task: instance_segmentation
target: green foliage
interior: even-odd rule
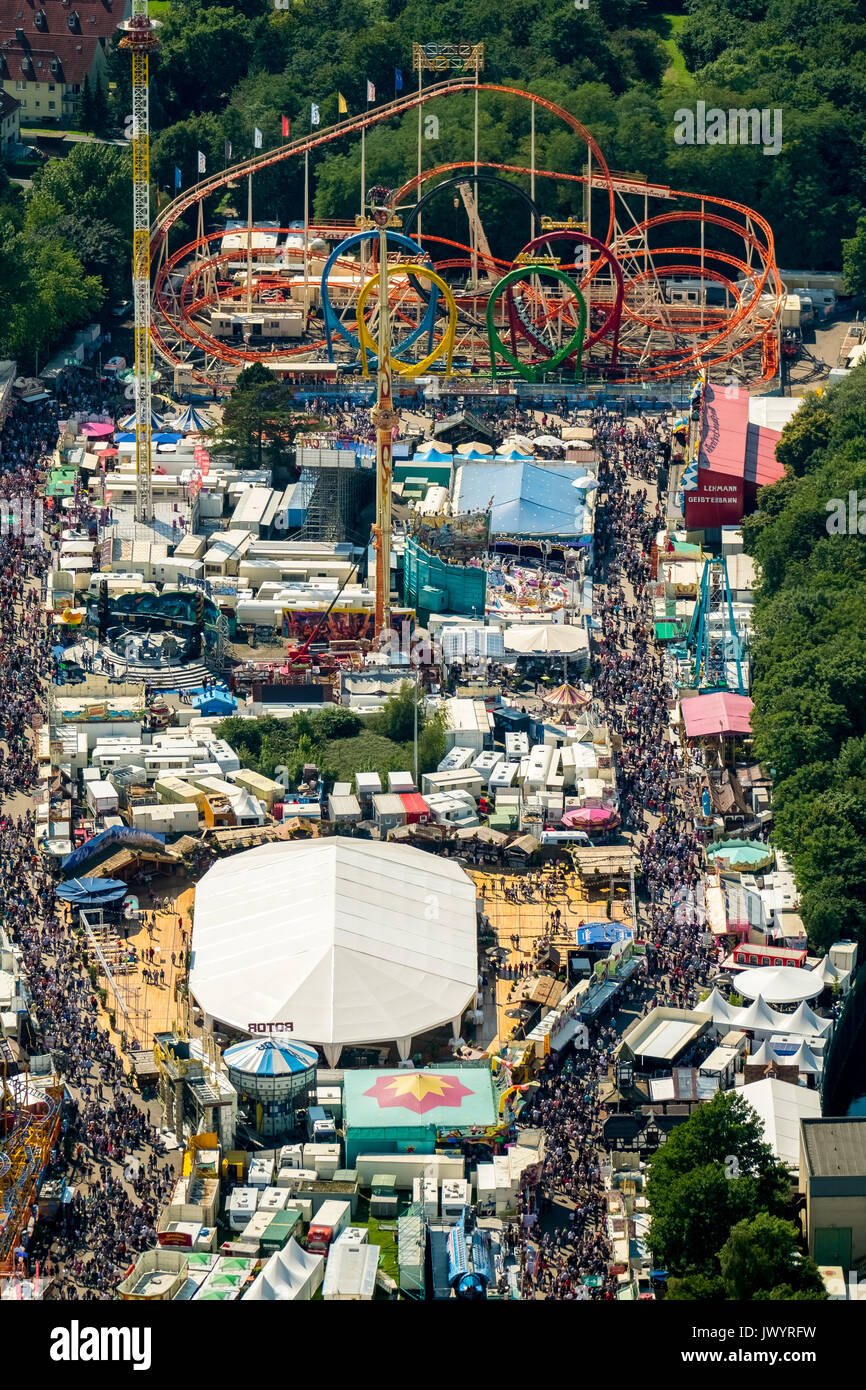
[[[665,1296],[665,1301],[725,1301],[727,1296],[724,1281],[717,1275],[692,1274],[680,1279],[670,1279]]]
[[[740,1301],[781,1297],[781,1289],[795,1291],[812,1298],[827,1298],[826,1291],[817,1267],[812,1260],[802,1255],[798,1247],[796,1227],[791,1222],[761,1211],[752,1220],[742,1221],[734,1227],[719,1254],[721,1274],[730,1299]]]
[[[412,713],[411,698],[415,686],[405,683],[400,694],[392,698],[378,715],[362,718],[350,709],[330,705],[312,714],[300,713],[287,720],[270,717],[254,720],[231,717],[218,725],[218,736],[226,739],[238,754],[242,764],[271,778],[278,767],[285,767],[291,785],[299,783],[304,763],[315,763],[327,787],[338,781],[352,780],[357,771],[377,771],[385,784],[388,771],[413,770]],[[429,717],[419,705],[419,774],[435,768],[444,755],[444,720],[441,714]],[[407,718],[407,689],[410,693]]]
[[[790,1178],[762,1137],[761,1122],[743,1098],[720,1091],[711,1103],[701,1106],[684,1125],[678,1126],[649,1162],[647,1192],[652,1218],[648,1242],[655,1256],[676,1276],[697,1273],[712,1276],[718,1272],[717,1255],[733,1226],[762,1212],[782,1213],[790,1190]]]
[[[858,218],[853,238],[842,241],[843,257],[843,268],[846,287],[850,294],[863,294],[866,290],[866,215]]]
[[[761,577],[753,626],[755,752],[775,777],[774,842],[790,855],[802,897],[801,910],[814,949],[823,952],[840,936],[852,936],[866,944],[866,658],[862,641],[866,623],[866,542],[862,533],[828,535],[828,524],[838,509],[831,501],[839,498],[847,522],[849,492],[866,497],[866,367],[862,366],[822,397],[810,397],[783,433],[778,455],[791,470],[783,481],[760,492],[758,510],[744,526],[746,546],[758,563]]]
[[[216,447],[234,459],[240,468],[279,468],[287,462],[296,435],[317,428],[318,421],[310,416],[299,414],[293,409],[287,387],[261,364],[257,363],[240,374],[223,411],[222,423],[209,434]]]
[[[866,131],[866,65],[857,0],[829,0],[811,9],[779,0],[768,10],[757,0],[689,0],[687,15],[648,14],[643,0],[597,0],[584,12],[555,0],[456,3],[451,0],[380,0],[362,7],[345,0],[299,0],[277,12],[264,0],[177,0],[166,14],[152,80],[153,164],[156,182],[171,189],[175,164],[192,180],[197,148],[208,154],[208,168],[222,167],[224,139],[232,140],[235,159],[251,151],[253,127],[261,128],[266,146],[280,140],[280,116],[289,116],[294,134],[309,130],[310,102],[319,105],[323,128],[337,120],[336,92],[343,92],[353,113],[365,108],[364,78],[375,82],[379,102],[393,94],[395,64],[411,87],[411,45],[459,32],[485,42],[485,81],[528,88],[574,112],[598,140],[610,167],[646,175],[655,182],[747,201],[771,221],[779,263],[837,267],[841,238],[847,238],[846,274],[853,289],[862,282],[862,234],[857,229],[866,201],[866,166],[861,158]],[[783,158],[766,158],[759,146],[678,147],[673,142],[673,112],[698,96],[710,106],[784,109]],[[351,217],[359,210],[360,172],[354,144],[326,146],[310,158],[315,215]],[[530,110],[505,95],[484,94],[478,150],[481,161],[528,164]],[[368,174],[396,188],[416,172],[418,115],[413,111],[367,132]],[[439,118],[438,138],[423,151],[426,166],[472,158],[472,98],[468,93],[424,108]],[[302,190],[301,161],[290,160],[263,171],[256,179],[256,216],[284,218],[287,207],[297,210]],[[554,117],[537,110],[537,167],[580,174],[585,147]],[[496,188],[484,190],[480,209],[496,255],[509,256],[526,238],[520,206]],[[115,123],[128,111],[128,63],[112,44],[108,55]],[[445,196],[436,207],[437,235],[466,241],[465,212]],[[580,212],[573,187],[562,181],[544,187],[545,206],[552,213]]]

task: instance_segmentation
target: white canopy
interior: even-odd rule
[[[550,624],[533,626],[513,625],[506,629],[504,643],[506,649],[523,653],[539,652],[546,653],[570,653],[588,649],[588,637],[584,629],[573,624]]]
[[[737,992],[750,999],[762,998],[771,1004],[796,1002],[817,997],[823,990],[822,981],[814,976],[812,971],[786,966],[759,966],[742,972],[737,976],[735,985]]]
[[[721,994],[715,986],[709,996],[695,1005],[694,1011],[710,1015],[714,1023],[729,1023],[734,1016],[736,1011]]]
[[[818,1016],[812,1008],[804,1001],[798,1007],[791,1016],[785,1018],[786,1030],[792,1033],[808,1036],[822,1035],[832,1029],[832,1020]]]
[[[325,1259],[323,1255],[307,1252],[291,1237],[285,1246],[271,1256],[250,1288],[243,1297],[243,1301],[309,1301],[323,1279]]]
[[[475,886],[456,863],[398,844],[333,837],[327,839],[266,844],[217,862],[196,887],[190,990],[205,1013],[244,1032],[269,1032],[269,1024],[291,1025],[292,1036],[324,1046],[331,1066],[343,1045],[396,1040],[402,1055],[408,1055],[412,1036],[451,1022],[458,1036],[461,1017],[477,990]]]
[[[789,1020],[771,1009],[763,998],[757,998],[747,1007],[737,1011],[729,1021],[733,1028],[769,1033],[782,1031]]]
[[[824,986],[832,985],[834,980],[846,980],[850,972],[838,969],[826,954],[811,972],[815,978],[820,980]]]
[[[735,1089],[735,1094],[749,1102],[761,1121],[765,1139],[779,1159],[796,1172],[799,1162],[800,1123],[802,1119],[820,1118],[821,1108],[819,1093],[802,1085],[784,1082],[774,1078],[766,1078]]]

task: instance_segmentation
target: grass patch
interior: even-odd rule
[[[669,64],[663,76],[663,81],[688,86],[693,85],[694,79],[688,71],[682,54],[677,44],[677,39],[685,24],[687,15],[666,13],[648,17],[644,23],[657,34],[669,59]]]
[[[161,18],[168,14],[172,8],[171,4],[171,0],[150,0],[148,11],[150,16],[154,18]]]
[[[357,1214],[352,1223],[362,1226],[366,1225],[369,1233],[369,1242],[380,1247],[379,1268],[392,1278],[395,1282],[399,1282],[398,1254],[397,1245],[396,1220],[390,1219],[381,1222],[369,1215],[370,1203],[369,1197],[362,1194],[358,1199]]]

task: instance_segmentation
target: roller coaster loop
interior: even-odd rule
[[[486,318],[491,361],[491,378],[495,380],[497,376],[496,351],[505,358],[523,379],[530,382],[537,382],[549,371],[554,369],[573,356],[575,365],[575,380],[580,380],[581,370],[581,357],[587,325],[587,313],[586,302],[578,286],[565,271],[556,266],[529,263],[509,271],[496,285],[488,300]],[[532,274],[545,275],[559,281],[574,295],[578,305],[579,323],[571,339],[540,365],[536,366],[521,362],[503,343],[497,332],[494,321],[495,304],[500,294],[507,293],[514,284]]]

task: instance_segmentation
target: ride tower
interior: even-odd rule
[[[135,348],[134,378],[136,427],[136,521],[150,523],[153,518],[152,471],[150,247],[149,159],[149,55],[160,46],[155,30],[161,25],[148,16],[148,0],[132,0],[131,16],[118,26],[124,32],[118,46],[131,53],[132,70],[133,231],[133,293],[135,320],[134,338]]]
[[[378,230],[379,252],[377,371],[377,401],[370,418],[376,430],[376,520],[374,540],[377,561],[376,570],[375,629],[377,636],[390,626],[391,491],[392,481],[394,432],[399,420],[393,401],[390,329],[388,305],[387,244],[387,227],[394,224],[391,189],[379,186],[369,189],[368,198],[373,226]]]

